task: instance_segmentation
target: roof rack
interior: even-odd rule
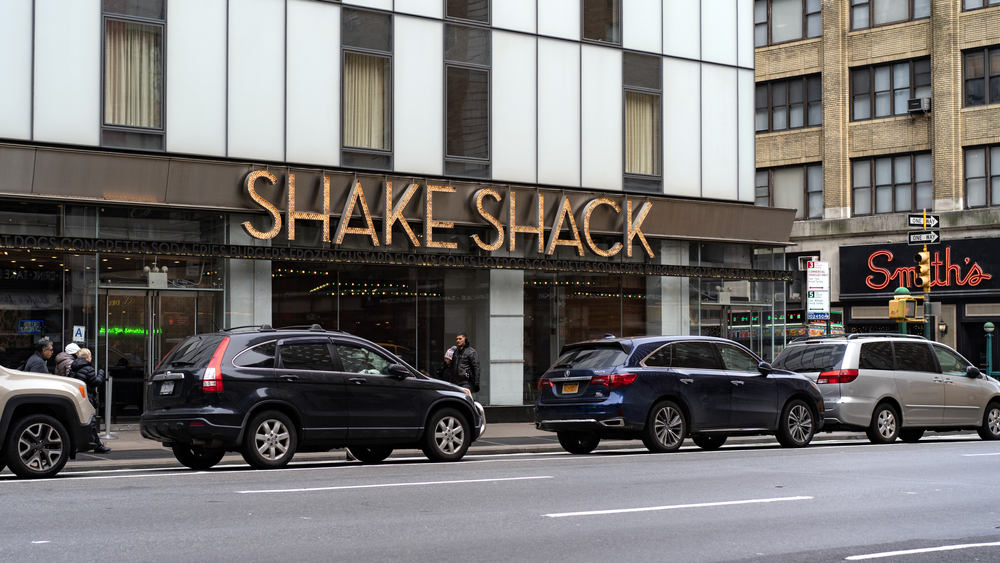
[[[854,333],[847,336],[848,339],[853,339],[875,337],[893,337],[926,340],[925,336],[918,335],[902,334],[896,333],[881,332],[877,333]]]
[[[220,332],[229,332],[244,329],[263,329],[268,325],[243,325],[245,326],[230,327],[221,329]]]
[[[844,339],[846,335],[818,335],[816,336],[801,336],[794,339],[790,342],[800,342],[816,340],[839,339]]]
[[[313,324],[311,325],[294,325],[272,328],[268,326],[267,328],[273,331],[307,330],[314,332],[333,332],[343,334],[350,334],[345,331],[330,329],[324,329],[320,324]]]

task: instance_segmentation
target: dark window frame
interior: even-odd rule
[[[965,209],[984,209],[1000,207],[1000,204],[994,205],[992,202],[994,197],[992,187],[994,178],[1000,186],[1000,158],[997,158],[998,162],[994,163],[991,157],[993,149],[997,149],[1000,154],[1000,144],[993,144],[991,145],[979,145],[963,147],[962,158],[963,176],[963,196]],[[986,204],[981,206],[971,206],[969,202],[969,193],[968,182],[970,178],[968,174],[968,167],[966,161],[968,152],[975,150],[984,150],[984,176],[975,176],[971,178],[976,179],[983,178],[985,185],[985,200]],[[996,197],[1000,198],[1000,193]]]
[[[618,42],[615,42],[586,38],[585,29],[586,13],[586,0],[580,0],[580,34],[581,42],[601,45],[623,47],[623,18],[624,0],[613,0],[617,2]]]
[[[623,132],[622,155],[623,173],[624,177],[638,180],[657,181],[662,182],[664,176],[663,163],[664,138],[663,131],[664,115],[663,92],[662,88],[663,72],[662,57],[654,56],[645,53],[626,51],[623,55],[623,66],[622,77],[623,91],[622,106]],[[658,156],[658,174],[646,174],[627,172],[627,138],[626,132],[627,122],[627,103],[626,98],[628,92],[656,96],[659,106],[659,122],[657,129],[659,137],[658,144],[660,150]],[[657,59],[659,63],[660,83],[660,88],[651,88],[647,86],[640,86],[629,84],[625,76],[624,58],[632,55]]]
[[[339,139],[342,165],[346,155],[381,157],[388,159],[388,166],[384,167],[373,166],[369,167],[362,164],[353,163],[350,167],[384,171],[392,171],[394,167],[394,82],[394,57],[396,36],[393,15],[375,10],[368,10],[352,6],[346,7],[342,10],[354,10],[360,12],[367,12],[382,15],[388,15],[389,27],[389,44],[390,52],[347,45],[343,43],[343,32],[341,32],[340,75],[340,116]],[[388,81],[385,106],[386,112],[385,136],[388,145],[388,149],[379,149],[349,146],[345,144],[346,108],[346,59],[348,53],[359,55],[384,58],[388,60]]]
[[[485,27],[492,27],[492,16],[493,0],[488,0],[487,16],[487,20],[484,22],[477,20],[463,18],[448,15],[448,6],[449,0],[442,0],[444,19],[447,22],[457,22],[465,25]]]
[[[996,7],[1000,7],[1000,0],[979,0],[983,5],[978,6],[970,8],[966,5],[967,0],[962,0],[962,12],[971,11],[990,8]]]
[[[1000,68],[996,74],[991,73],[991,56],[1000,57],[1000,46],[994,45],[962,51],[962,107],[984,107],[1000,103],[1000,87],[998,87],[995,100],[992,95],[991,81],[995,80],[1000,82]],[[983,57],[983,77],[970,79],[965,77],[968,57],[979,54]],[[968,104],[968,83],[975,80],[983,82],[984,103]]]
[[[802,10],[802,37],[800,38],[776,42],[772,40],[771,26],[772,16],[772,0],[754,0],[754,7],[755,13],[758,2],[763,2],[766,6],[766,16],[764,22],[757,22],[755,16],[754,21],[754,45],[755,49],[779,45],[789,44],[795,42],[816,39],[822,37],[822,2],[820,11],[808,12],[808,0],[801,0]],[[808,17],[814,15],[820,15],[820,33],[817,35],[810,36],[808,29]],[[758,45],[756,39],[756,30],[759,25],[765,26],[765,43]]]
[[[930,186],[932,191],[931,204],[933,206],[933,188],[934,184],[933,175],[933,156],[931,151],[920,151],[918,152],[881,155],[854,159],[850,160],[851,172],[851,203],[850,207],[852,216],[867,216],[886,215],[894,213],[901,213],[916,212],[922,210],[917,205],[917,185],[925,182],[918,182],[916,175],[916,161],[918,156],[927,155],[931,157],[931,175]],[[896,182],[896,159],[901,157],[909,157],[910,179],[910,209],[896,211],[896,188],[905,184]],[[889,184],[876,184],[876,160],[889,159],[891,163],[891,178]],[[892,197],[892,210],[884,212],[877,211],[877,189],[879,187],[890,186]],[[862,161],[869,161],[869,186],[855,186],[854,163]],[[870,213],[860,214],[856,212],[856,192],[860,189],[870,189]]]
[[[908,0],[908,18],[880,24],[874,24],[874,8],[875,0],[852,0],[849,6],[850,14],[850,25],[849,32],[868,30],[881,27],[909,22],[926,20],[930,20],[930,15],[918,17],[914,17],[915,7],[916,0]],[[868,25],[864,27],[855,27],[854,7],[863,6],[867,4],[868,12]]]
[[[927,62],[927,73],[918,73],[930,76],[930,57],[920,57],[920,58],[897,61],[874,65],[849,68],[849,92],[850,118],[851,122],[894,118],[909,115],[905,112],[897,114],[895,104],[895,91],[902,88],[895,88],[895,79],[894,66],[901,64],[907,64],[909,73],[908,86],[909,92],[907,100],[916,98],[916,90],[926,85],[917,85],[917,64]],[[881,91],[875,91],[875,71],[882,68],[888,68],[890,84],[888,90],[890,106],[890,115],[880,116],[875,116],[876,94]],[[859,96],[868,96],[869,116],[861,118],[855,117],[855,99]],[[855,87],[855,77],[861,72],[866,72],[868,77],[868,90],[864,93],[857,93]],[[932,84],[928,83],[926,87],[930,88]]]
[[[492,29],[488,30],[490,61],[488,65],[450,60],[443,57],[443,94],[442,98],[443,112],[442,126],[443,130],[443,151],[444,171],[445,175],[462,176],[479,179],[492,179],[492,107]],[[449,111],[448,86],[448,68],[459,68],[487,73],[487,129],[486,133],[487,151],[487,157],[483,158],[450,155],[448,149],[448,115]],[[474,174],[465,174],[457,168],[463,165],[480,166],[485,176]],[[448,26],[465,26],[465,21],[461,23],[447,23],[443,28],[442,40],[444,47],[443,53],[447,53]],[[482,29],[481,26],[466,26]]]
[[[759,134],[822,127],[822,83],[821,74],[816,73],[787,79],[783,79],[756,83],[755,88],[755,133]],[[786,123],[790,123],[791,107],[795,104],[791,103],[791,84],[796,81],[801,81],[802,89],[803,125],[796,127],[789,125],[781,129],[774,129],[773,121],[774,111],[776,107],[785,107]],[[763,109],[767,111],[767,129],[756,130],[756,113]],[[820,98],[812,101],[809,96],[809,85],[812,80],[819,81]],[[809,109],[812,104],[818,104],[820,108],[820,122],[814,124],[809,119]],[[781,106],[775,106],[774,101],[774,92],[777,87],[783,88],[785,92],[785,103]],[[757,96],[759,88],[766,88],[765,101],[765,106],[757,106]]]
[[[821,185],[819,190],[810,191],[809,176],[809,169],[819,167],[822,178],[822,162],[757,169],[755,171],[755,205],[761,206],[756,201],[759,197],[756,192],[757,188],[762,187],[757,185],[759,175],[763,173],[767,175],[767,195],[768,203],[766,207],[774,207],[774,171],[788,169],[801,168],[803,176],[803,217],[794,219],[795,221],[822,220],[823,216],[822,210],[818,216],[811,216],[809,210],[809,204],[810,194],[819,194],[821,204],[820,209],[825,209],[822,204],[824,191]]]

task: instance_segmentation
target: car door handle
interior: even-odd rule
[[[687,384],[693,383],[694,380],[685,378],[686,379],[682,379],[678,380],[682,383]]]
[[[738,380],[731,380],[731,383],[736,386],[744,385],[744,381]]]
[[[349,382],[360,385],[366,383],[368,379],[364,378],[351,378],[350,377]]]
[[[936,377],[933,379],[934,382],[943,383],[945,382],[944,378]]]
[[[281,378],[287,381],[295,381],[299,379],[299,376],[295,375],[282,375]]]

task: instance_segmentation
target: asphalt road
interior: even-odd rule
[[[709,452],[693,449],[659,456],[635,449],[574,456],[562,454],[476,455],[454,464],[432,464],[422,458],[398,459],[376,467],[344,462],[311,462],[276,471],[252,471],[241,465],[221,466],[209,472],[169,469],[67,472],[47,482],[0,479],[0,561],[134,562],[143,561],[323,561],[414,561],[445,562],[510,561],[581,562],[598,561],[769,562],[884,561],[894,563],[999,561],[1000,553],[1000,443],[962,437],[882,446],[860,443],[825,443],[798,450],[764,446],[742,446]]]

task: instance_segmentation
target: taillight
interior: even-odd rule
[[[221,363],[229,342],[229,337],[225,337],[217,348],[204,372],[202,384],[202,391],[207,393],[210,392],[219,393],[223,392],[223,386],[221,368]]]
[[[592,385],[603,385],[613,389],[629,385],[633,383],[637,377],[637,374],[612,374],[605,376],[595,376],[591,378],[590,383]]]
[[[859,375],[859,370],[841,370],[824,372],[820,373],[816,382],[818,384],[831,384],[850,383],[857,379]]]
[[[537,383],[537,387],[538,391],[542,391],[546,388],[551,388],[554,386],[550,379],[544,378],[540,378]]]

